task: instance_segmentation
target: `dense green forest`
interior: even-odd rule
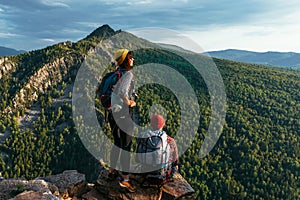
[[[210,97],[204,81],[188,62],[179,56],[166,50],[158,49],[140,49],[133,52],[136,67],[146,63],[160,63],[170,66],[184,76],[191,85],[197,97],[200,111],[199,125],[192,144],[180,158],[179,171],[196,190],[196,199],[300,199],[300,132],[300,97],[299,93],[300,85],[300,72],[248,64],[218,59],[214,61],[222,76],[226,90],[227,102],[226,121],[221,135],[216,145],[210,153],[203,158],[199,158],[199,149],[205,137],[211,117]],[[72,110],[72,89],[78,68],[89,51],[105,38],[116,33],[111,31],[102,31],[98,29],[86,38],[76,43],[67,42],[16,56],[9,57],[9,61],[17,63],[16,68],[3,74],[0,80],[0,89],[1,93],[0,102],[1,113],[0,124],[1,142],[0,173],[5,178],[23,177],[29,179],[59,173],[67,169],[76,169],[80,172],[86,174],[87,179],[93,183],[101,169],[99,162],[84,146],[78,134],[80,128],[76,128],[73,122],[81,119],[73,119]],[[142,126],[149,124],[149,113],[152,105],[160,104],[166,109],[167,120],[165,129],[172,137],[178,131],[180,122],[180,107],[175,95],[169,89],[156,84],[149,84],[137,89],[139,96],[137,103],[136,113],[138,117],[138,124]],[[59,68],[62,73],[51,75],[51,83],[43,91],[33,87],[27,90],[26,85],[39,69],[61,58],[67,60],[69,65],[67,69]],[[106,147],[98,144],[102,136],[90,127],[81,127],[89,132],[95,147],[100,149]],[[29,116],[34,107],[37,111],[37,116],[33,118],[29,128],[21,128],[22,119]],[[99,121],[103,125],[103,109],[100,105],[96,95],[90,99],[95,104]],[[25,102],[14,106],[15,96],[20,94],[20,90],[26,90]],[[97,65],[101,60],[92,58],[94,65],[90,68],[92,72],[97,70]],[[110,128],[105,125],[104,131],[110,137]],[[33,93],[38,94],[36,100],[28,97]],[[180,143],[184,138],[179,137],[176,142]],[[91,83],[87,82],[85,87],[89,88]],[[190,109],[194,109],[194,105],[190,105]],[[202,55],[199,59],[206,59]]]

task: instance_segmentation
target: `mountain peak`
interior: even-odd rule
[[[107,24],[106,24],[104,25],[103,25],[95,30],[84,39],[88,39],[93,37],[102,38],[106,38],[111,36],[115,34],[117,32],[115,31]]]

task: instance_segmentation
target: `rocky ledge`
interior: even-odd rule
[[[194,199],[194,190],[180,174],[175,174],[173,181],[166,183],[163,187],[151,186],[142,186],[142,177],[139,175],[133,175],[132,178],[133,183],[137,186],[137,191],[134,193],[129,193],[119,189],[118,179],[111,181],[107,180],[107,170],[103,170],[99,176],[95,184],[91,184],[86,181],[84,174],[79,173],[75,170],[68,170],[60,174],[44,177],[36,178],[35,180],[13,179],[5,179],[0,181],[0,200],[5,200],[9,199],[14,200],[26,200],[30,199],[49,200],[109,200],[113,199],[116,200],[127,200],[131,199],[136,200],[179,199]]]

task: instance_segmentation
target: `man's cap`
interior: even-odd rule
[[[163,128],[165,124],[165,118],[164,120],[163,116],[156,114],[151,118],[151,127],[156,130]]]

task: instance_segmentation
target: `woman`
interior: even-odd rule
[[[111,165],[109,172],[109,178],[115,178],[118,172],[115,170],[117,161],[120,156],[121,166],[122,172],[122,179],[119,183],[121,187],[126,188],[129,192],[133,192],[136,190],[132,185],[129,180],[130,158],[130,152],[132,141],[132,135],[134,126],[132,119],[132,108],[136,106],[136,102],[132,100],[131,96],[134,91],[134,84],[133,79],[134,77],[131,69],[133,65],[134,58],[132,56],[132,52],[125,49],[121,49],[116,51],[115,55],[115,59],[119,67],[122,76],[121,77],[118,83],[114,88],[112,96],[112,109],[109,113],[108,118],[114,140],[114,145],[111,151],[110,159]],[[120,155],[120,147],[123,150]]]

